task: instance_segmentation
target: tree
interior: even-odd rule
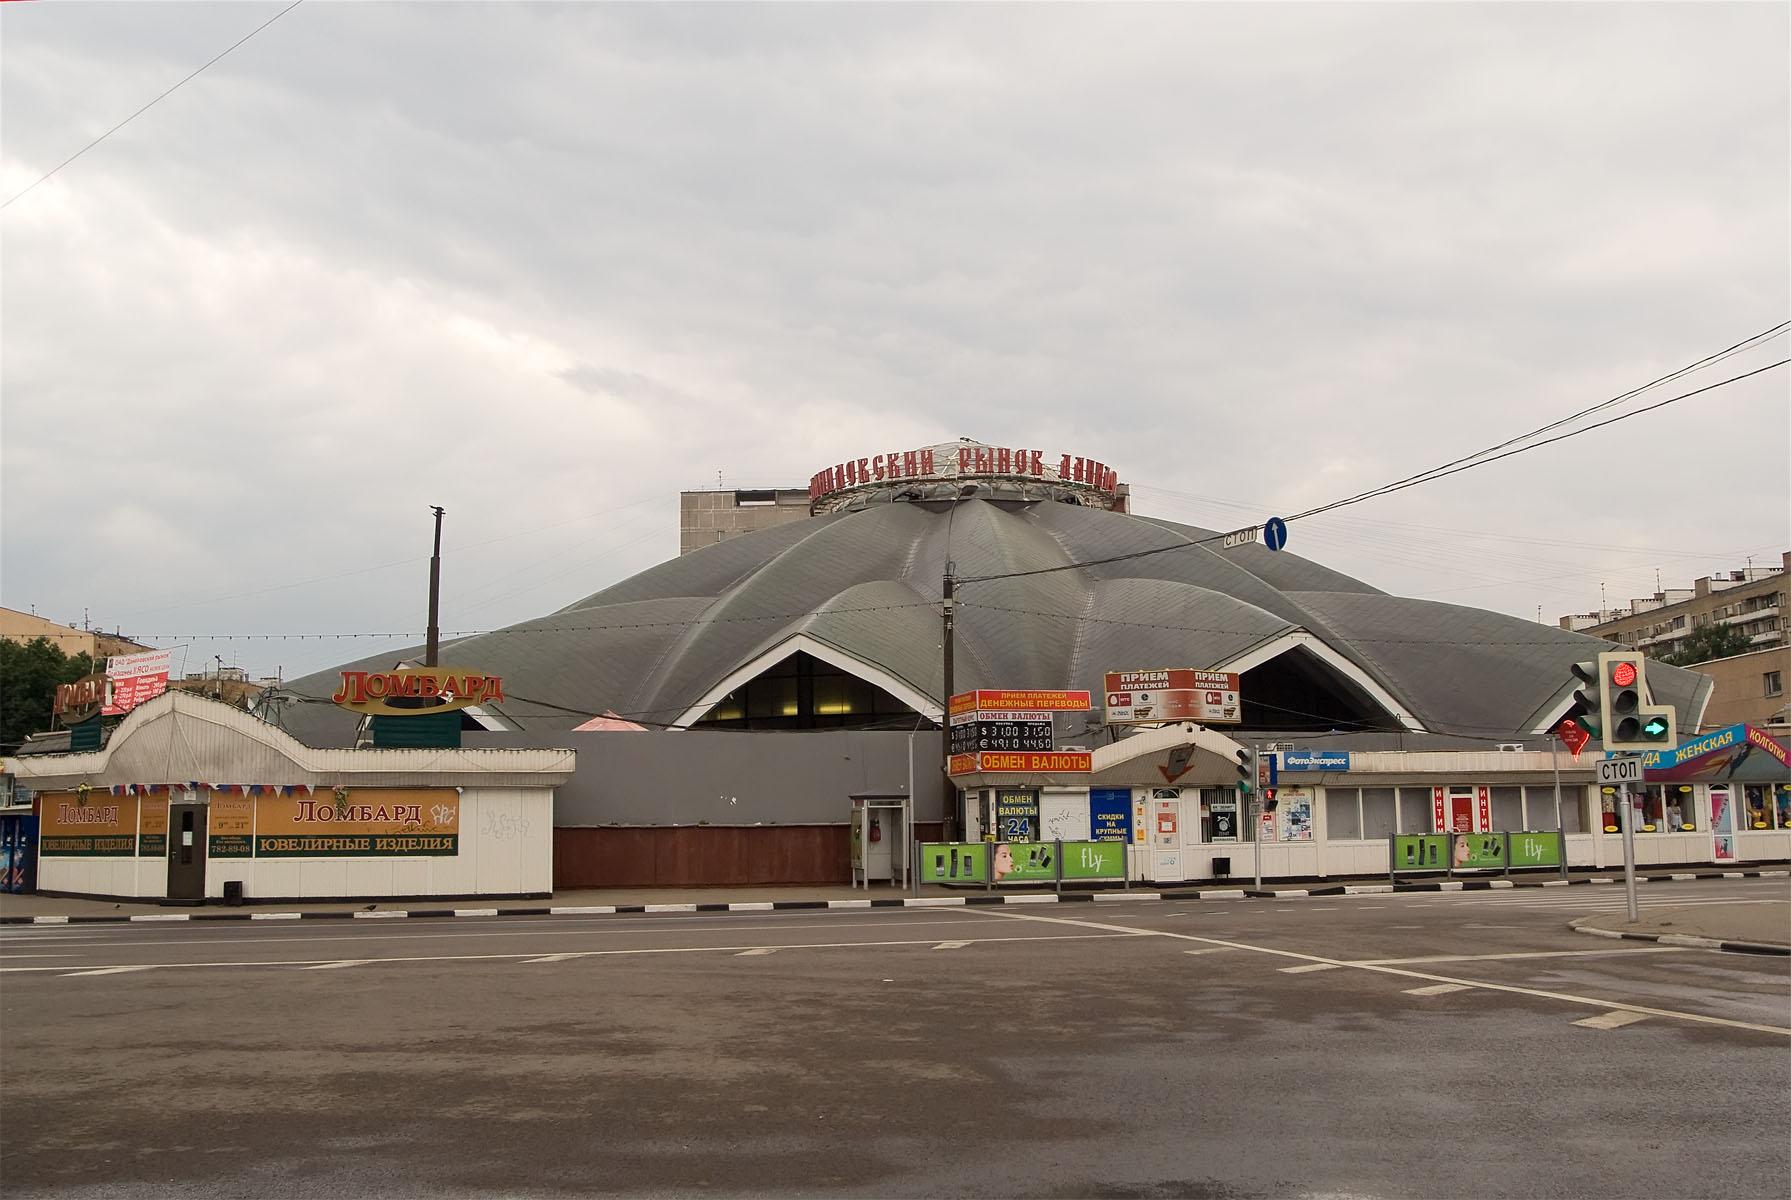
[[[86,652],[70,656],[46,637],[38,637],[26,643],[0,639],[0,749],[10,753],[22,744],[27,734],[49,730],[56,686],[77,680],[94,673],[94,662]]]
[[[1670,665],[1685,667],[1747,652],[1751,644],[1750,637],[1737,627],[1712,623],[1697,627],[1681,642],[1676,650],[1661,657],[1661,661]]]

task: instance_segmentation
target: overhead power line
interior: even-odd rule
[[[203,72],[298,6],[304,0],[293,0],[287,6],[129,115],[88,143],[0,205],[0,209],[7,207],[56,174]]]
[[[1791,363],[1791,359],[1780,359],[1759,368],[1587,425],[1537,441],[1529,440],[1686,374],[1774,338],[1791,329],[1791,321],[1782,323],[1639,387],[1481,451],[1364,492],[1284,517],[1287,522],[1302,520],[1507,458],[1553,443],[1575,437],[1738,382]],[[1034,576],[1134,560],[1221,542],[1226,535],[1215,534],[1166,546],[1035,569],[959,577],[957,583],[966,584]]]

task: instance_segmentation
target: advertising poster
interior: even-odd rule
[[[167,691],[171,662],[171,650],[157,650],[137,654],[108,657],[105,673],[109,686],[109,699],[102,711],[106,715],[121,715]]]
[[[1238,806],[1235,800],[1216,800],[1211,803],[1208,813],[1210,827],[1208,841],[1237,841],[1240,835],[1237,810]]]
[[[1279,805],[1283,823],[1283,840],[1291,842],[1311,841],[1313,837],[1312,792],[1308,788],[1285,788],[1278,789]]]
[[[83,797],[73,793],[52,793],[44,795],[41,802],[40,853],[41,857],[132,857],[136,855],[139,797],[95,791]]]
[[[1030,789],[1002,789],[995,792],[997,835],[1001,841],[1020,842],[1036,840],[1038,827],[1038,794]]]
[[[136,852],[138,857],[166,857],[169,813],[169,794],[164,790],[140,797],[140,825]]]
[[[1276,842],[1276,813],[1266,812],[1259,813],[1258,841],[1268,843]]]
[[[1037,842],[1025,843],[1003,843],[995,843],[993,861],[993,882],[998,883],[1009,882],[1050,881],[1056,878],[1056,849],[1054,844]]]
[[[454,789],[350,789],[345,789],[339,797],[321,790],[312,795],[268,796],[260,797],[255,810],[254,854],[256,858],[450,856],[458,853],[459,795]]]
[[[1504,837],[1500,834],[1453,833],[1452,861],[1455,867],[1465,869],[1500,868],[1504,866]]]
[[[1515,833],[1509,835],[1510,866],[1515,867],[1557,867],[1561,865],[1562,840],[1560,834],[1542,833]]]
[[[1131,789],[1091,789],[1089,795],[1091,839],[1098,842],[1125,842],[1130,840],[1131,826]]]
[[[231,794],[212,793],[209,805],[208,856],[215,859],[245,859],[253,856],[254,800],[250,797]]]
[[[958,882],[984,882],[988,845],[984,843],[926,843],[921,846],[920,876],[923,882],[943,883]]]
[[[1735,820],[1730,789],[1712,787],[1709,792],[1711,808],[1711,826],[1713,838],[1713,859],[1718,862],[1735,860],[1734,838],[1734,828]]]
[[[1109,672],[1105,674],[1105,719],[1109,725],[1192,720],[1203,724],[1238,723],[1242,720],[1238,674],[1187,669],[1158,669],[1141,671]]]
[[[1066,842],[1062,844],[1062,876],[1066,879],[1089,879],[1120,878],[1124,873],[1124,847],[1121,841],[1093,841],[1089,842]]]

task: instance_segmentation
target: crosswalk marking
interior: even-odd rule
[[[1405,994],[1416,996],[1433,996],[1446,994],[1463,990],[1468,990],[1466,985],[1447,983],[1433,985],[1409,989],[1405,989]]]
[[[1615,1010],[1571,1022],[1577,1026],[1602,1030],[1609,1030],[1618,1028],[1647,1019],[1647,1014],[1631,1011]]]

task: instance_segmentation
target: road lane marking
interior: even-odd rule
[[[1647,1014],[1626,1010],[1616,1010],[1572,1022],[1575,1026],[1603,1030],[1609,1030],[1619,1028],[1647,1019]]]
[[[522,953],[398,956],[371,959],[214,961],[198,962],[175,962],[123,965],[128,970],[259,967],[295,967],[309,969],[426,962],[521,961],[543,957],[538,951]],[[579,952],[575,957],[590,958],[736,952],[756,948],[745,945],[631,948]],[[784,950],[860,949],[902,946],[935,946],[936,938],[900,940],[795,944],[773,947]],[[1110,933],[978,938],[977,943],[1017,943],[1074,940],[1100,940],[1114,936]],[[67,972],[69,964],[53,966],[0,966],[0,974]],[[1117,932],[1130,936],[1148,936],[1143,931],[1116,928]]]
[[[63,978],[82,976],[98,976],[137,972],[155,969],[155,965],[121,965],[74,971],[67,971],[65,967],[43,969],[64,971]]]
[[[972,944],[968,941],[942,941],[931,947],[935,950],[952,950],[964,948]]]
[[[1183,953],[1187,955],[1203,955],[1224,952],[1225,948],[1219,947],[1210,947],[1208,948],[1197,948],[1184,950]]]
[[[1631,949],[1572,951],[1513,952],[1466,955],[1446,955],[1368,960],[1351,960],[1351,965],[1365,966],[1376,965],[1405,965],[1431,963],[1518,960],[1544,958],[1673,953],[1684,953],[1686,948],[1672,946],[1658,946]]]
[[[1405,994],[1415,996],[1430,996],[1441,995],[1470,989],[1465,985],[1445,983],[1403,990]]]
[[[1791,1028],[1740,1021],[1731,1019],[1514,985],[1451,977],[1375,963],[1355,963],[1306,953],[1164,930],[1146,930],[1078,919],[1030,914],[996,912],[991,915],[1008,919],[1041,922],[1152,936],[1245,950],[1314,963],[1324,963],[1374,973],[1547,999],[1606,1010],[1615,1010],[1791,1037]]]
[[[735,956],[766,956],[775,953],[777,948],[773,947],[755,947],[755,948],[739,951]]]
[[[893,927],[914,928],[945,925],[961,928],[963,920],[906,921],[898,918],[890,920],[832,920],[763,924],[727,923],[696,925],[656,923],[658,927],[607,928],[603,926],[515,931],[506,926],[505,930],[476,929],[459,932],[419,924],[402,933],[372,932],[312,933],[316,923],[287,934],[270,936],[212,937],[178,937],[155,941],[124,939],[82,942],[82,949],[104,947],[146,947],[275,943],[285,944],[350,941],[439,940],[536,937],[547,936],[590,936],[594,937],[648,934],[670,930],[680,934],[699,932],[778,931],[809,928],[864,928]],[[56,938],[57,945],[74,942],[76,938]],[[971,923],[994,923],[991,917]],[[182,932],[198,933],[189,925]]]
[[[1310,963],[1302,965],[1290,967],[1279,968],[1279,972],[1293,974],[1333,970],[1338,968],[1332,963]]]
[[[556,953],[522,960],[524,965],[555,963],[580,958],[582,954],[574,952],[567,953]]]

